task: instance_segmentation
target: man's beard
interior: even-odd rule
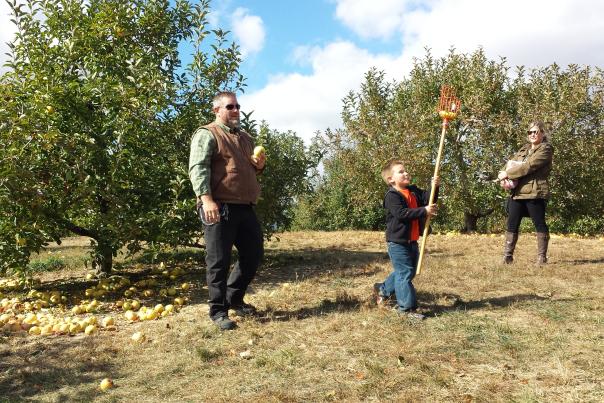
[[[229,120],[228,118],[228,123],[227,125],[231,128],[239,128],[240,124],[240,118],[230,118]]]

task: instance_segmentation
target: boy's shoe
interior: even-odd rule
[[[227,315],[222,315],[224,316],[219,316],[212,319],[212,320],[217,327],[221,330],[232,330],[236,328],[236,323],[230,319]]]
[[[386,297],[381,294],[381,286],[382,288],[383,283],[374,283],[373,288],[373,298],[377,305],[384,305],[387,299]]]
[[[374,283],[373,288],[373,299],[379,307],[380,306],[384,306],[388,307],[396,305],[395,304],[395,300],[394,295],[393,295],[389,297],[384,296],[381,292],[381,288],[383,284],[384,283]]]
[[[415,311],[404,311],[398,310],[399,315],[401,315],[413,320],[417,320],[420,321],[426,319],[426,316],[422,314]]]
[[[231,306],[230,308],[234,310],[236,315],[241,317],[252,316],[256,314],[257,310],[253,305],[245,303],[241,303],[243,304]]]

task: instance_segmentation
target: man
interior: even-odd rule
[[[240,106],[234,93],[230,92],[220,92],[213,98],[213,111],[216,116],[215,121],[197,130],[192,139],[189,166],[189,174],[197,199],[197,208],[203,223],[206,252],[207,280],[209,296],[209,314],[212,321],[222,330],[232,330],[237,326],[228,316],[229,307],[240,317],[255,314],[255,308],[243,301],[248,286],[254,277],[263,255],[263,238],[260,226],[253,208],[260,194],[260,186],[255,176],[262,171],[265,165],[265,155],[252,156],[254,146],[252,137],[239,129],[240,121]],[[238,249],[239,259],[229,276],[229,270],[233,245]]]

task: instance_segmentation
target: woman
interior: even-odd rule
[[[518,237],[518,233],[522,217],[530,215],[537,232],[538,249],[537,264],[541,265],[547,263],[547,253],[549,237],[549,230],[545,220],[545,212],[547,201],[550,197],[549,186],[547,180],[552,168],[553,148],[545,136],[545,128],[543,122],[537,121],[531,124],[527,134],[529,143],[523,146],[510,160],[516,162],[506,164],[506,168],[498,173],[498,178],[504,188],[511,188],[511,196],[508,201],[508,208],[507,231],[505,237],[504,255],[503,262],[507,264],[513,263],[513,254]]]

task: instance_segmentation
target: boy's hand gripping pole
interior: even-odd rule
[[[442,86],[441,89],[438,110],[439,115],[443,119],[442,128],[439,146],[431,188],[429,200],[429,205],[434,203],[436,188],[436,184],[434,180],[439,174],[440,164],[443,150],[446,131],[449,121],[455,119],[461,107],[461,101],[456,97],[453,89],[448,86]],[[418,262],[416,273],[420,275],[424,255],[425,247],[428,235],[431,217],[429,214],[426,219],[420,247]]]

